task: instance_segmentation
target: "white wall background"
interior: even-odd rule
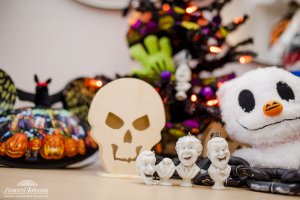
[[[131,61],[125,38],[128,27],[126,19],[122,17],[120,11],[112,11],[93,8],[79,3],[74,0],[0,0],[0,68],[4,69],[12,78],[17,86],[22,89],[29,91],[34,91],[35,85],[33,79],[35,72],[39,77],[42,82],[51,76],[53,80],[49,88],[51,93],[57,92],[63,88],[68,81],[80,76],[93,76],[96,74],[105,74],[112,77],[115,73],[125,74],[138,63]],[[237,39],[245,38],[250,35],[255,35],[255,50],[262,55],[266,52],[267,46],[267,39],[270,31],[269,28],[278,17],[280,17],[285,8],[280,1],[275,5],[273,0],[262,1],[258,0],[236,0],[226,7],[223,12],[225,22],[245,13],[251,14],[252,18],[246,25],[229,38],[234,44]],[[258,1],[261,6],[254,6]],[[23,105],[18,102],[18,106]]]

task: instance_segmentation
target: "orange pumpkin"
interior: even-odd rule
[[[95,149],[99,146],[97,144],[91,136],[90,133],[90,131],[87,132],[86,145],[88,146],[90,146]]]
[[[63,137],[60,135],[53,134],[55,135],[47,135],[44,137],[43,144],[40,151],[41,156],[46,159],[61,159],[64,155],[64,144]]]
[[[27,135],[23,133],[16,133],[5,142],[6,151],[5,151],[7,156],[14,158],[18,158],[22,157],[25,153],[27,149]]]
[[[71,157],[75,156],[78,152],[78,146],[77,141],[73,138],[66,138],[65,141],[65,154],[67,157]]]
[[[0,156],[4,156],[6,153],[6,146],[4,142],[2,143],[0,143]]]
[[[36,139],[32,139],[29,143],[29,147],[31,151],[36,151],[40,150],[40,149],[42,145],[42,141],[38,138],[34,138]]]
[[[84,140],[82,138],[78,140],[78,152],[79,154],[84,155],[86,154],[86,148]]]

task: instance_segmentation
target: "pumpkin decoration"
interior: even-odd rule
[[[85,155],[86,153],[86,148],[84,140],[82,138],[78,140],[78,153],[81,155]]]
[[[98,146],[94,139],[91,137],[90,132],[91,131],[87,131],[86,145],[89,146],[91,146],[93,148],[98,148]]]
[[[0,143],[0,156],[4,156],[6,153],[5,154],[6,150],[6,147],[4,142],[2,143]]]
[[[31,151],[36,151],[40,150],[40,149],[42,145],[42,140],[39,139],[39,138],[35,138],[31,140],[30,139],[29,146],[29,147]]]
[[[40,151],[41,156],[46,159],[56,159],[54,160],[61,159],[63,156],[64,158],[64,143],[62,135],[55,134],[53,135],[47,135],[44,137],[43,144]]]
[[[78,145],[77,141],[73,138],[66,138],[65,141],[65,154],[67,157],[71,157],[75,156],[78,152]]]
[[[34,138],[30,140],[28,146],[29,144],[29,149],[31,153],[30,154],[29,152],[29,156],[31,156],[31,154],[36,158],[38,155],[38,153],[42,145],[42,140],[38,138]]]
[[[27,149],[27,135],[24,133],[16,133],[5,142],[6,155],[12,158],[18,158],[22,157],[25,153]]]
[[[82,98],[76,95],[80,94],[81,88],[89,90],[88,88],[89,84],[85,87],[85,78],[81,79],[82,86],[77,91],[73,86],[69,87],[73,82],[63,90],[53,95],[49,94],[48,85],[51,81],[51,78],[44,82],[40,82],[36,74],[34,78],[36,84],[35,93],[26,92],[21,89],[16,87],[9,75],[0,69],[0,101],[0,165],[24,168],[59,168],[69,166],[76,163],[79,167],[81,163],[86,164],[85,160],[97,152],[98,146],[90,137],[88,138],[89,125],[84,121],[65,109],[54,109],[50,106],[59,101],[75,111],[78,110],[79,114],[83,112],[87,114],[89,103],[93,95],[89,98],[87,102],[76,101]],[[13,109],[17,96],[19,100],[34,102],[35,107],[29,107],[18,109]],[[103,83],[96,80],[97,89],[100,87],[98,83]],[[66,103],[76,100],[72,105]],[[92,94],[96,92],[94,88],[91,90]],[[70,97],[65,103],[66,96]],[[68,94],[75,94],[74,98]],[[91,159],[87,161],[91,164]],[[63,91],[66,91],[63,96]],[[88,95],[84,93],[84,96]]]

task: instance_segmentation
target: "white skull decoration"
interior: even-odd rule
[[[92,101],[88,116],[89,122],[92,128],[91,133],[98,143],[100,147],[100,158],[104,167],[108,172],[116,174],[136,174],[135,162],[139,153],[146,150],[151,150],[152,147],[161,140],[161,131],[165,124],[165,115],[163,103],[159,95],[153,87],[147,83],[138,79],[130,78],[123,78],[114,81],[106,85],[98,91]]]

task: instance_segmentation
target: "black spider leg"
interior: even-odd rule
[[[270,176],[271,181],[266,181],[249,178],[248,178],[247,182],[249,187],[254,190],[263,192],[267,192],[281,194],[286,194],[293,195],[300,194],[300,170],[292,170],[276,168],[261,168],[263,169],[259,169]]]

